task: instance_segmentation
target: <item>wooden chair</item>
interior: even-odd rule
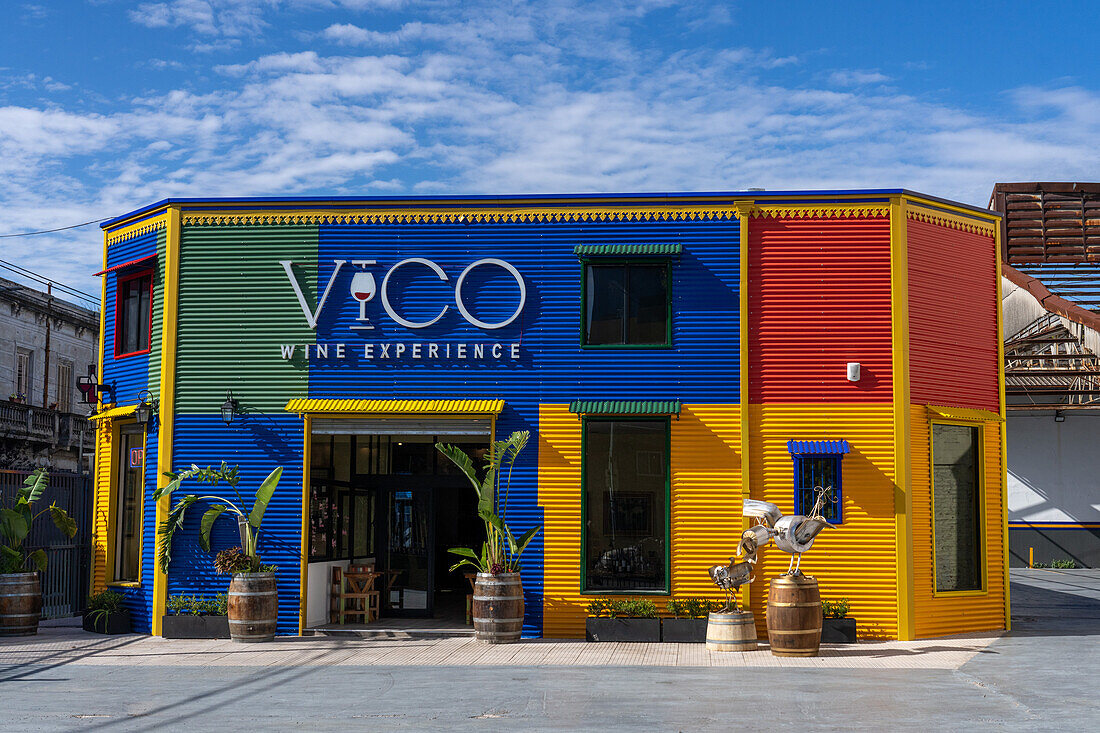
[[[380,593],[374,589],[374,581],[380,574],[375,572],[372,565],[349,565],[347,570],[337,567],[332,567],[332,580],[330,594],[330,623],[345,624],[348,617],[360,617],[362,624],[377,620],[379,612]]]

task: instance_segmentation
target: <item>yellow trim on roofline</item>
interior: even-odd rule
[[[504,399],[341,399],[319,398],[296,398],[288,401],[284,410],[301,414],[376,414],[383,415],[404,414],[458,415],[467,414],[499,414],[504,408]]]
[[[966,218],[995,223],[1001,219],[1001,213],[989,210],[974,209],[944,201],[933,200],[920,196],[906,195],[902,198],[906,200],[908,207],[917,206],[930,208],[941,213],[948,212],[956,214]]]
[[[550,207],[522,207],[510,210],[473,208],[460,210],[442,210],[425,208],[405,209],[262,211],[245,210],[214,213],[183,214],[183,225],[191,226],[351,225],[378,224],[501,223],[600,221],[687,220],[727,220],[737,218],[736,207],[732,204],[708,206],[624,206],[601,208]]]
[[[789,204],[778,203],[774,204],[754,204],[749,211],[749,215],[753,218],[881,218],[888,215],[889,207],[882,204]]]
[[[166,213],[154,219],[146,219],[134,224],[110,231],[105,234],[106,247],[153,231],[167,228],[168,224],[168,215]]]
[[[907,207],[907,219],[917,220],[959,230],[990,236],[994,234],[995,224],[991,222],[969,218],[953,213],[922,208],[916,209]]]
[[[927,409],[943,418],[968,421],[993,422],[1004,422],[1006,419],[997,413],[990,411],[972,408],[963,408],[959,407],[927,405]]]

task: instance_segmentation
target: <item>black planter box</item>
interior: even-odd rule
[[[821,642],[826,643],[856,643],[856,619],[849,617],[844,618],[824,618],[822,625]]]
[[[661,620],[657,618],[586,618],[586,640],[597,642],[659,642],[661,637]]]
[[[90,611],[85,611],[83,615],[82,626],[85,631],[110,635],[131,633],[131,620],[129,610],[125,609],[119,612],[105,615]]]
[[[662,619],[662,641],[667,642],[690,643],[705,643],[708,619],[704,618],[700,619],[694,618],[687,619],[673,618]]]
[[[164,638],[179,639],[230,639],[228,616],[206,616],[187,614],[174,614],[162,616],[162,634]]]

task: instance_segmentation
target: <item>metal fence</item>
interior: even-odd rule
[[[53,503],[66,510],[77,523],[78,533],[71,539],[64,536],[45,515],[35,523],[23,546],[28,552],[44,548],[48,558],[47,568],[42,575],[43,597],[43,618],[57,618],[79,614],[83,609],[89,588],[91,553],[91,483],[88,476],[74,473],[50,472],[49,485],[37,504],[42,509]],[[0,493],[6,504],[13,499],[29,472],[0,469]]]

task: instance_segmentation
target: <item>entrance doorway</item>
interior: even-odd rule
[[[346,569],[349,564],[375,566],[380,619],[420,618],[441,620],[460,625],[465,622],[470,583],[461,571],[448,571],[458,558],[447,551],[456,546],[480,547],[484,529],[477,515],[476,496],[466,477],[434,448],[436,441],[457,444],[480,466],[488,453],[488,435],[439,433],[371,434],[315,433],[311,436],[311,465],[307,626],[313,628],[330,623],[330,580],[334,566]]]

